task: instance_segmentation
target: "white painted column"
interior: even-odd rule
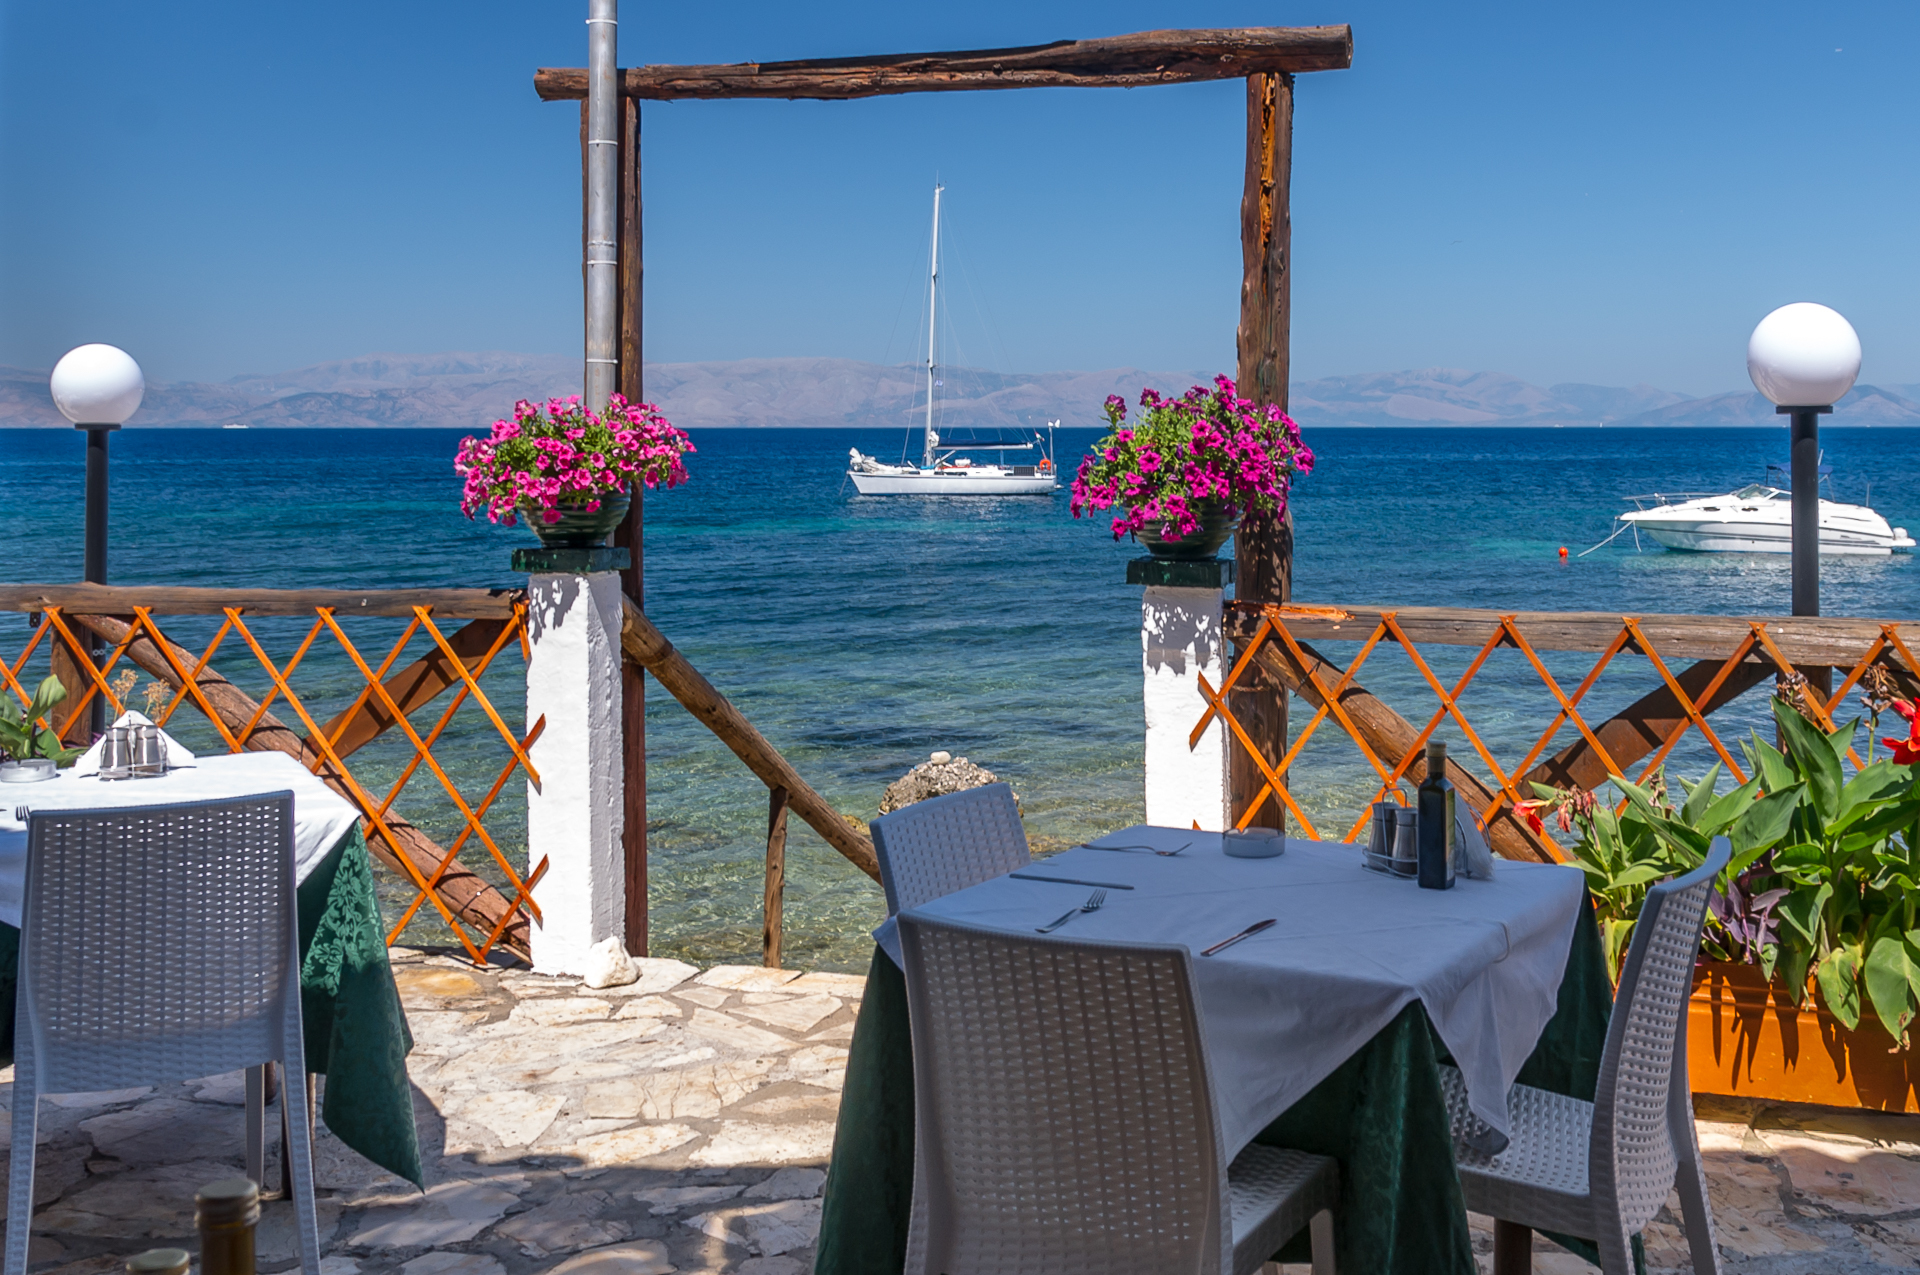
[[[621,691],[622,592],[618,573],[602,570],[589,574],[531,574],[527,593],[531,656],[527,668],[527,723],[545,718],[545,729],[528,754],[542,781],[528,784],[529,871],[546,857],[548,872],[533,892],[544,919],[531,927],[531,951],[537,973],[582,975],[589,947],[611,936],[624,936],[625,906],[624,889]]]
[[[1189,747],[1188,738],[1207,706],[1198,683],[1202,673],[1216,692],[1225,680],[1221,588],[1148,585],[1143,594],[1142,625],[1145,725],[1145,800],[1147,824],[1219,831],[1227,826],[1229,799],[1226,727],[1216,715],[1196,746]]]

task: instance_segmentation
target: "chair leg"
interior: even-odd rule
[[[1494,1220],[1494,1245],[1492,1275],[1529,1275],[1532,1268],[1532,1231],[1529,1227],[1499,1219]]]
[[[1670,1129],[1678,1160],[1675,1185],[1681,1201],[1682,1218],[1695,1275],[1720,1275],[1716,1236],[1692,1112],[1690,1095],[1682,1085],[1670,1094]]]
[[[264,1191],[265,1096],[265,1077],[262,1065],[245,1069],[246,1119],[246,1173],[248,1178]]]
[[[38,1097],[30,1064],[17,1060],[12,1115],[9,1196],[6,1246],[4,1267],[6,1275],[25,1275],[28,1264],[33,1204]]]
[[[282,1090],[288,1138],[283,1147],[283,1162],[290,1167],[291,1193],[295,1209],[302,1263],[307,1275],[318,1275],[321,1258],[318,1241],[316,1206],[312,1164],[312,1078],[289,1064]]]
[[[1335,1231],[1333,1213],[1328,1209],[1322,1209],[1311,1217],[1309,1226],[1312,1275],[1336,1275],[1334,1235]]]

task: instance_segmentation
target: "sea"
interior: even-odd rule
[[[1035,847],[1057,849],[1143,818],[1140,590],[1124,581],[1138,545],[1113,539],[1105,517],[1072,518],[1066,497],[859,497],[843,477],[849,447],[890,458],[906,442],[898,429],[694,429],[689,484],[645,497],[645,607],[666,635],[842,813],[871,819],[887,785],[938,749],[973,760],[1016,788]],[[1732,490],[1788,458],[1785,428],[1319,428],[1302,423],[1319,463],[1294,489],[1296,602],[1326,605],[1430,605],[1649,613],[1782,614],[1790,608],[1786,557],[1673,553],[1623,535],[1600,549],[1628,495],[1656,490]],[[247,588],[513,587],[510,555],[531,533],[464,518],[452,462],[460,431],[125,429],[112,437],[109,577],[116,583]],[[702,962],[758,960],[767,791],[724,746],[650,681],[647,715],[651,952]],[[69,582],[82,574],[83,440],[75,431],[7,430],[0,443],[0,558],[10,582]],[[791,824],[785,917],[788,965],[862,970],[884,908],[879,889],[796,819]],[[473,806],[495,785],[507,756],[497,731],[470,699],[433,742],[445,785],[395,730],[354,759],[370,791],[404,783],[393,805],[446,845],[465,827],[448,785]],[[348,706],[366,683],[352,656],[309,620],[256,620],[248,626],[299,702],[288,699],[236,630],[222,636],[212,664],[301,732]],[[1821,435],[1839,499],[1871,503],[1893,523],[1920,528],[1920,431],[1826,425]],[[1505,767],[1518,762],[1553,717],[1552,697],[1516,652],[1499,652],[1460,698],[1461,711]],[[1295,766],[1293,789],[1323,834],[1341,836],[1372,794],[1370,769],[1331,723],[1317,731]],[[1920,617],[1920,563],[1899,555],[1822,562],[1823,613],[1889,620]],[[504,784],[486,822],[493,845],[469,837],[460,858],[498,880],[494,856],[524,872],[524,783]],[[1382,646],[1358,679],[1421,725],[1437,699],[1398,648]],[[480,681],[508,729],[525,730],[519,651],[510,646]],[[1646,661],[1624,655],[1589,698],[1594,722],[1654,686]],[[348,634],[374,671],[406,622],[354,619]],[[1766,724],[1764,687],[1712,719],[1729,742]],[[198,652],[220,635],[223,617],[162,619],[167,631]],[[1694,735],[1669,764],[1674,776],[1696,780],[1714,759]],[[215,734],[185,708],[170,723],[188,748],[217,749]],[[27,616],[0,614],[0,652],[14,664],[29,635]],[[1466,668],[1470,648],[1422,648],[1447,686]],[[1546,660],[1569,692],[1597,657],[1563,652]],[[406,940],[431,945],[451,941],[443,921],[420,907]],[[1057,450],[1068,474],[1097,432],[1061,430]],[[400,880],[381,882],[391,925],[412,900]],[[1440,733],[1471,769],[1486,770],[1450,721]],[[1324,643],[1330,657],[1352,659],[1358,643]],[[425,737],[446,698],[414,719]],[[20,676],[44,676],[44,646]],[[429,639],[416,631],[404,659],[417,658]]]

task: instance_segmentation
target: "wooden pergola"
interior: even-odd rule
[[[1247,81],[1247,148],[1241,216],[1244,273],[1237,336],[1237,378],[1243,395],[1259,404],[1288,405],[1290,320],[1290,176],[1295,74],[1351,66],[1351,27],[1167,30],[1014,48],[715,65],[652,65],[622,70],[618,173],[618,327],[616,388],[631,401],[643,400],[642,331],[643,256],[639,102],[646,100],[769,98],[839,100],[910,93],[1049,87],[1127,88],[1239,78]],[[624,675],[627,928],[629,948],[644,955],[647,923],[644,691],[640,669],[629,662]],[[1291,597],[1292,521],[1255,515],[1248,518],[1236,537],[1237,598],[1282,603]],[[1285,754],[1287,731],[1285,688],[1266,676],[1235,695],[1233,710],[1273,767]],[[542,100],[580,100],[585,214],[588,70],[541,68],[534,79]],[[642,604],[642,502],[636,490],[626,522],[615,536],[632,554],[623,582],[629,597]],[[1237,818],[1265,786],[1260,767],[1236,737],[1232,745],[1231,792]],[[1267,803],[1256,820],[1280,824],[1278,803]],[[771,821],[785,819],[776,795]]]

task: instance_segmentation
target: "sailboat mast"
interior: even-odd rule
[[[943,186],[936,184],[934,195],[930,266],[928,348],[926,369],[927,395],[923,468],[932,469],[935,463],[935,450],[938,440],[933,421],[936,356],[935,326],[937,313],[939,218],[940,198]]]

